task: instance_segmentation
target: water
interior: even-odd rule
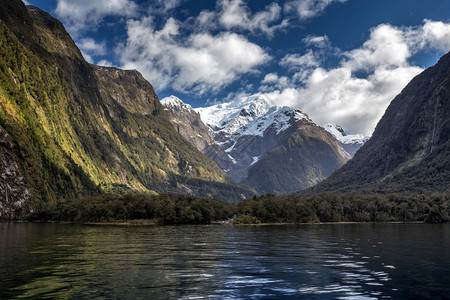
[[[214,299],[253,298],[322,299],[326,298],[357,299],[372,299],[391,298],[396,299],[441,298],[450,297],[450,225],[398,224],[351,224],[264,226],[181,226],[177,227],[68,225],[60,224],[0,223],[0,299],[7,298],[75,299],[80,298],[119,299],[194,299],[203,298]]]

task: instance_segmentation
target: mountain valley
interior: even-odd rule
[[[336,132],[330,132],[311,121],[306,114],[296,109],[271,105],[265,97],[253,96],[226,103],[194,109],[175,96],[162,99],[163,104],[171,122],[187,140],[212,159],[236,181],[260,193],[288,193],[309,187],[324,179],[352,157],[344,150],[345,146],[355,149],[364,143],[365,139],[362,135],[344,136],[339,132],[344,142],[338,141],[335,137]]]

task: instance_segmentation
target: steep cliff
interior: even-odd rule
[[[170,96],[160,100],[168,117],[176,130],[188,141],[203,153],[205,154],[218,164],[223,169],[228,169],[231,162],[231,160],[222,148],[218,145],[214,139],[214,134],[213,130],[204,124],[201,119],[200,114],[193,109],[190,105],[185,103],[180,99],[174,96]]]
[[[440,59],[436,65],[426,70],[414,78],[392,102],[379,122],[372,136],[356,154],[354,158],[313,190],[321,192],[328,191],[342,191],[346,192],[359,190],[391,192],[450,192],[450,186],[450,52]]]
[[[99,67],[88,64],[60,22],[41,10],[31,6],[26,7],[20,0],[10,0],[0,2],[0,186],[0,217],[8,217],[31,211],[36,203],[62,198],[67,199],[107,192],[122,192],[128,190],[147,192],[190,192],[204,196],[220,197],[223,191],[228,199],[239,199],[244,190],[229,188],[230,179],[215,163],[183,139],[174,129],[167,117],[152,87],[138,72]]]

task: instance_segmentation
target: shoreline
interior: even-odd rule
[[[442,223],[427,223],[423,221],[413,221],[409,222],[405,221],[379,222],[319,222],[297,223],[268,223],[246,224],[236,224],[219,221],[212,222],[208,224],[175,224],[171,225],[165,224],[161,224],[156,220],[131,220],[127,221],[97,222],[85,222],[63,221],[39,221],[17,220],[7,220],[5,221],[0,221],[0,223],[26,223],[49,224],[74,225],[109,226],[206,226],[210,225],[229,226],[272,226],[295,225],[333,225],[368,224],[366,225],[373,224],[447,224],[450,222]]]

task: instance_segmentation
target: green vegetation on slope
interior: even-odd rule
[[[81,199],[74,201],[69,201],[47,202],[40,205],[35,213],[29,216],[29,220],[42,221],[94,222],[123,222],[137,220],[145,223],[144,220],[148,220],[155,224],[165,225],[188,224],[208,224],[214,221],[226,220],[232,217],[234,211],[233,204],[223,201],[212,199],[204,199],[193,196],[181,196],[165,194],[157,196],[153,196],[146,194],[128,194],[120,196],[110,194],[105,196]]]
[[[183,139],[174,129],[167,118],[151,85],[137,71],[125,71],[113,68],[100,68],[87,63],[60,22],[35,7],[26,8],[20,0],[0,1],[0,167],[0,219],[30,212],[42,201],[55,201],[61,199],[71,199],[108,192],[121,193],[131,190],[149,193],[170,191],[177,193],[193,193],[205,186],[214,186],[210,193],[200,195],[235,200],[242,199],[241,193],[249,197],[249,192],[235,187],[228,189],[229,178],[217,165]],[[192,179],[196,183],[193,188],[188,186]]]
[[[276,196],[272,194],[247,199],[237,204],[213,199],[204,199],[193,196],[162,195],[154,196],[143,194],[127,194],[122,196],[107,195],[98,197],[94,197],[73,201],[43,202],[27,220],[44,221],[100,222],[132,222],[138,219],[140,223],[167,224],[208,224],[214,221],[232,220],[234,224],[283,223],[351,222],[418,222],[441,223],[450,221],[450,194],[416,195],[387,195],[375,194],[369,195],[353,194],[349,195],[325,194],[307,198],[290,195],[284,196]]]

